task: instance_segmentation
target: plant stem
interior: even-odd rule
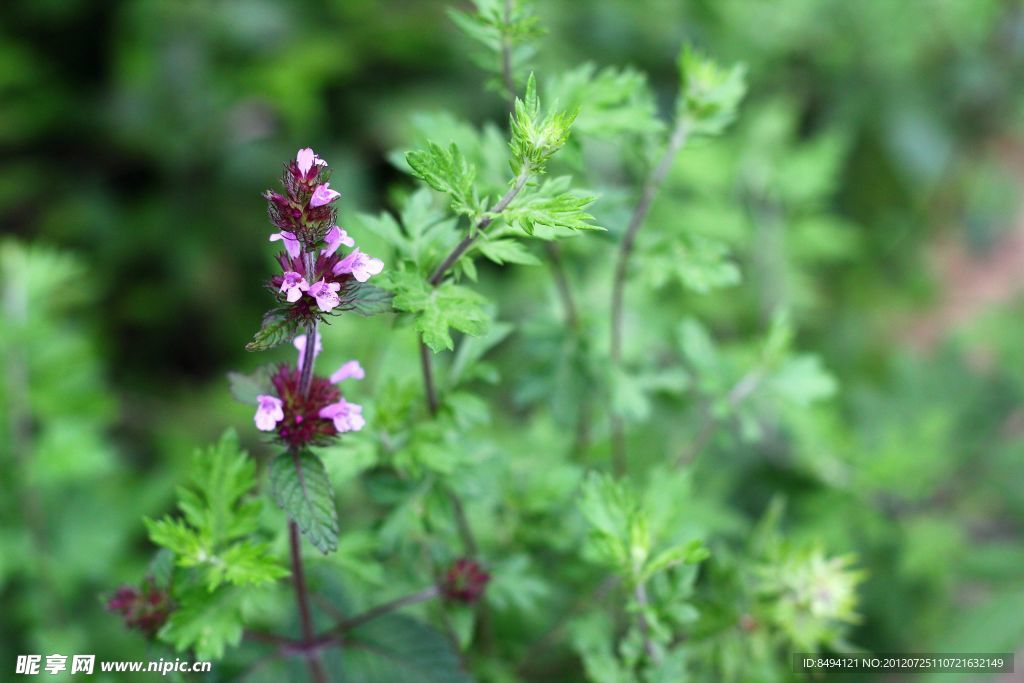
[[[427,282],[433,287],[437,287],[453,264],[465,253],[475,240],[478,235],[483,232],[500,213],[506,209],[511,202],[524,188],[531,174],[530,167],[525,164],[516,179],[514,185],[506,193],[457,245],[434,271]],[[421,337],[420,342],[421,363],[423,374],[428,406],[431,415],[436,416],[439,405],[433,378],[432,367],[432,358]]]
[[[448,271],[467,250],[475,240],[514,199],[523,190],[531,175],[530,165],[524,165],[512,186],[506,193],[459,243],[435,270],[428,281],[431,286],[436,287],[440,284]],[[435,418],[440,408],[432,369],[432,355],[420,337],[420,357],[427,404],[430,415]],[[478,547],[473,536],[460,499],[454,491],[449,490],[449,496],[452,502],[457,524],[466,552],[474,556]]]
[[[650,632],[649,625],[643,611],[648,606],[649,602],[645,584],[641,582],[634,588],[634,595],[640,607],[637,617],[639,629],[641,633],[645,651],[653,663],[658,664],[661,660],[661,656],[650,637]]]
[[[438,412],[439,406],[433,377],[431,357],[429,349],[420,337],[419,345],[421,365],[424,381],[426,400],[429,413],[433,418]]]
[[[513,185],[506,193],[469,232],[456,246],[433,272],[428,281],[434,287],[438,286],[447,272],[454,264],[468,249],[476,239],[493,221],[499,214],[505,210],[525,186],[532,174],[530,165],[524,165],[517,176]]]
[[[327,676],[318,652],[314,649],[309,649],[314,639],[313,623],[309,606],[309,599],[305,577],[301,551],[301,539],[299,527],[295,521],[290,519],[289,524],[290,547],[293,583],[294,584],[302,634],[302,645],[312,681],[316,683],[326,683]],[[303,396],[308,395],[311,386],[315,361],[317,330],[317,321],[313,320],[306,327],[306,342],[303,350],[299,384],[299,391]],[[306,267],[306,272],[310,278],[314,277],[315,256],[311,250],[303,253]]]
[[[502,34],[501,47],[501,69],[503,82],[509,99],[510,111],[514,111],[514,104],[516,96],[516,88],[512,71],[512,63],[511,44],[507,34],[507,31],[511,22],[512,0],[504,0],[503,15],[503,22],[505,30]]]
[[[293,581],[295,588],[297,605],[299,609],[303,648],[307,648],[314,643],[314,634],[301,553],[300,533],[297,523],[289,520],[290,547]],[[311,678],[314,683],[327,683],[327,678],[319,655],[315,649],[309,649],[304,652]]]
[[[312,382],[317,332],[317,320],[313,319],[307,326],[306,333],[306,343],[303,352],[299,388],[300,394],[307,395]],[[307,277],[311,279],[314,275],[315,258],[312,252],[306,251],[303,255]]]
[[[680,454],[676,461],[676,466],[683,466],[691,464],[707,445],[713,435],[718,424],[718,420],[712,413],[709,405],[704,408],[704,416],[701,428],[697,435],[687,448]],[[765,373],[763,369],[756,368],[745,375],[732,387],[727,397],[729,407],[734,409],[756,390],[763,380]]]
[[[566,628],[570,621],[595,603],[601,602],[605,597],[621,580],[617,575],[608,577],[592,591],[588,594],[579,598],[569,609],[561,611],[554,625],[547,630],[538,640],[527,649],[525,654],[520,658],[516,671],[522,679],[527,679],[526,672],[534,672],[541,657]]]
[[[566,323],[569,328],[575,330],[579,328],[579,319],[577,310],[559,246],[556,243],[545,241],[544,245],[560,299],[561,299]]]
[[[645,182],[638,202],[629,221],[619,252],[613,278],[611,309],[611,333],[610,350],[612,366],[617,368],[621,363],[623,330],[623,305],[629,259],[634,247],[636,237],[648,214],[658,190],[666,177],[676,156],[689,134],[689,121],[685,118],[678,118],[662,157]],[[626,446],[624,428],[621,418],[613,414],[612,419],[613,443],[613,465],[615,473],[620,476],[626,472]]]
[[[436,586],[431,586],[412,594],[407,595],[377,606],[337,624],[332,630],[336,632],[344,633],[374,619],[407,606],[427,601],[440,595],[440,589]]]

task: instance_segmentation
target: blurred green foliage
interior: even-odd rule
[[[630,600],[620,585],[603,584],[637,518],[644,517],[647,560],[702,539],[712,555],[650,574],[652,632],[700,636],[687,669],[702,680],[787,680],[789,663],[776,655],[788,642],[893,651],[1013,651],[1024,641],[1021,414],[1024,386],[1019,285],[957,326],[946,325],[926,352],[913,340],[914,323],[967,283],[931,260],[936,244],[950,242],[979,257],[1013,247],[1024,62],[1024,8],[1002,1],[672,0],[546,1],[518,20],[525,47],[515,52],[517,89],[534,68],[541,97],[579,115],[548,177],[568,175],[598,201],[586,208],[607,231],[559,242],[577,302],[578,331],[566,324],[541,250],[490,241],[472,275],[473,318],[454,330],[481,333],[482,297],[495,301],[501,316],[477,339],[439,329],[432,347],[456,349],[438,365],[447,400],[444,424],[408,424],[423,398],[413,329],[383,317],[328,328],[323,364],[360,357],[369,380],[355,391],[373,427],[323,454],[341,506],[339,551],[312,563],[317,585],[349,614],[421,587],[430,571],[413,563],[425,551],[439,564],[456,552],[436,537],[457,538],[448,504],[429,484],[442,476],[465,496],[494,578],[487,595],[490,623],[476,627],[471,610],[449,616],[459,642],[488,638],[471,665],[480,680],[623,680],[642,654],[613,606]],[[486,21],[475,45],[449,20],[447,2],[109,0],[28,0],[0,4],[0,415],[0,661],[28,652],[92,652],[109,659],[164,656],[101,609],[108,591],[145,574],[152,550],[139,519],[170,513],[195,451],[233,425],[260,466],[274,454],[254,437],[250,408],[231,404],[224,373],[259,364],[241,350],[269,304],[260,284],[271,263],[259,195],[298,146],[312,145],[332,162],[345,220],[367,250],[428,269],[456,227],[432,192],[412,190],[402,152],[455,142],[493,198],[509,177],[505,125],[509,94],[488,54]],[[614,250],[671,115],[679,80],[676,57],[685,41],[724,64],[745,63],[749,92],[725,135],[684,147],[639,237],[629,292],[624,371],[608,370],[605,314]],[[585,472],[608,462],[607,406],[629,427],[631,489],[607,492]],[[358,637],[397,648],[438,637],[399,617]],[[809,623],[801,615],[815,580],[859,596],[855,611],[844,598]],[[290,618],[289,595],[281,585],[244,607],[258,625]],[[259,652],[245,643],[224,662],[225,678]],[[266,504],[260,529],[283,529],[283,516]],[[293,672],[273,669],[250,676],[285,681]],[[424,605],[411,613],[437,623],[441,612]],[[209,619],[231,615],[211,602]],[[856,570],[835,559],[853,552]]]

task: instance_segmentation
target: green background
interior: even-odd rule
[[[750,90],[737,122],[717,148],[682,152],[678,173],[697,200],[656,205],[650,223],[675,219],[725,239],[734,250],[745,282],[699,300],[675,296],[637,337],[659,335],[685,314],[696,315],[722,338],[745,338],[780,304],[791,310],[800,348],[816,352],[839,384],[826,409],[795,411],[802,447],[780,459],[769,435],[752,445],[718,440],[693,476],[713,488],[721,506],[742,519],[759,518],[774,494],[785,494],[792,534],[823,539],[830,552],[856,551],[867,575],[852,643],[879,651],[1014,651],[1024,639],[1024,545],[1024,343],[1024,224],[1021,217],[1024,7],[994,0],[546,1],[537,10],[548,29],[533,64],[542,78],[584,61],[644,70],[665,110],[678,89],[674,57],[689,40],[723,63],[745,62]],[[193,450],[233,425],[256,457],[271,454],[251,427],[251,408],[231,402],[224,373],[259,363],[242,350],[270,301],[260,284],[272,265],[261,191],[275,184],[281,162],[310,144],[332,164],[343,217],[390,208],[408,181],[388,157],[413,143],[412,114],[444,109],[475,123],[505,120],[505,105],[483,82],[441,1],[226,2],[38,0],[0,4],[0,230],[2,236],[0,332],[0,602],[0,667],[12,667],[15,654],[84,651],[108,658],[144,657],[145,644],[102,610],[103,595],[142,574],[152,551],[139,518],[168,510]],[[386,346],[387,316],[331,328],[326,365],[355,356],[373,373],[416,377],[416,361],[406,337]],[[514,323],[532,318],[536,307],[557,313],[547,274],[536,267],[484,281]],[[527,400],[530,358],[513,349],[495,359],[511,385],[491,393],[496,406]],[[623,222],[613,201],[594,212],[612,233],[597,238],[610,250]],[[606,306],[603,290],[584,297],[583,308]],[[359,234],[369,253],[382,253],[383,243]]]

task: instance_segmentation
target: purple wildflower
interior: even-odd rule
[[[338,432],[333,423],[321,419],[319,414],[321,410],[340,399],[340,393],[337,387],[321,377],[313,375],[307,394],[300,391],[301,371],[286,364],[281,364],[270,380],[283,402],[284,419],[278,423],[276,430],[278,439],[289,446],[300,447],[326,444],[330,438],[336,436]]]
[[[271,431],[275,430],[277,423],[284,419],[283,402],[276,396],[262,394],[257,397],[258,407],[254,417],[254,421],[258,429],[262,431]]]
[[[285,293],[288,302],[293,303],[301,298],[302,294],[309,289],[309,284],[300,273],[293,271],[286,271],[283,276],[283,280],[279,291]]]
[[[309,202],[310,208],[316,208],[324,206],[332,202],[340,196],[340,192],[330,189],[330,183],[325,183],[316,187]]]
[[[348,255],[334,266],[333,273],[336,275],[351,273],[359,283],[365,282],[372,276],[380,273],[383,269],[384,263],[379,259],[371,257],[363,252],[357,247]]]
[[[364,379],[365,373],[363,369],[357,360],[350,360],[342,365],[337,371],[330,376],[330,383],[335,384],[350,378],[360,380]]]
[[[320,309],[324,312],[328,312],[340,304],[340,299],[337,293],[342,286],[336,282],[327,282],[323,278],[309,287],[308,294],[315,298]]]
[[[273,242],[275,241],[284,240],[286,251],[292,259],[297,258],[301,252],[301,245],[293,232],[283,230],[270,235],[269,241]]]
[[[341,245],[353,247],[355,243],[353,238],[349,236],[345,230],[334,224],[328,231],[324,238],[328,248],[321,251],[321,255],[326,256],[330,256],[334,254]]]
[[[319,418],[332,420],[335,428],[338,432],[359,431],[365,424],[365,420],[362,415],[362,407],[356,404],[351,403],[342,398],[340,400],[323,408],[319,412]]]
[[[311,169],[315,166],[325,166],[328,164],[316,154],[315,154],[311,148],[304,148],[299,150],[296,156],[296,163],[300,173],[304,176],[308,176]]]

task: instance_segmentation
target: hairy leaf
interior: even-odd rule
[[[478,250],[490,260],[500,265],[507,263],[526,265],[540,265],[540,260],[526,249],[520,242],[512,239],[497,239],[478,242]]]
[[[413,273],[393,273],[389,282],[395,293],[393,304],[396,309],[416,314],[416,328],[423,337],[424,342],[435,352],[445,349],[454,349],[454,342],[449,331],[450,327],[475,337],[485,332],[489,323],[489,317],[483,308],[484,298],[472,290],[447,280],[437,287],[432,287]]]
[[[346,637],[342,680],[346,683],[471,683],[471,679],[462,667],[459,658],[443,635],[419,621],[398,615],[392,615],[375,620],[353,631]]]
[[[295,455],[285,453],[278,456],[271,464],[269,477],[273,496],[278,505],[287,512],[315,547],[326,555],[337,548],[339,526],[333,490],[323,463],[321,459],[307,450]]]
[[[280,344],[291,340],[299,330],[295,321],[289,318],[287,308],[276,308],[269,311],[264,315],[260,329],[245,347],[247,351],[261,351],[270,349]]]
[[[594,217],[584,210],[596,200],[594,196],[582,194],[570,189],[571,178],[567,177],[559,177],[547,181],[537,189],[523,192],[506,210],[502,215],[509,224],[531,235],[535,234],[539,227],[554,231],[604,230],[592,223]]]
[[[253,542],[251,535],[257,528],[261,501],[248,495],[255,485],[255,464],[239,446],[234,431],[228,431],[218,444],[193,456],[192,487],[178,489],[179,506],[184,518],[165,517],[159,520],[144,519],[151,541],[173,552],[178,566],[197,569],[208,590],[215,590],[221,583],[250,584],[269,582],[288,574],[263,543]]]
[[[456,213],[475,217],[480,212],[480,202],[476,194],[473,183],[476,171],[454,143],[446,149],[432,143],[428,143],[427,149],[407,152],[406,159],[414,175],[435,189],[449,195],[452,208]]]

